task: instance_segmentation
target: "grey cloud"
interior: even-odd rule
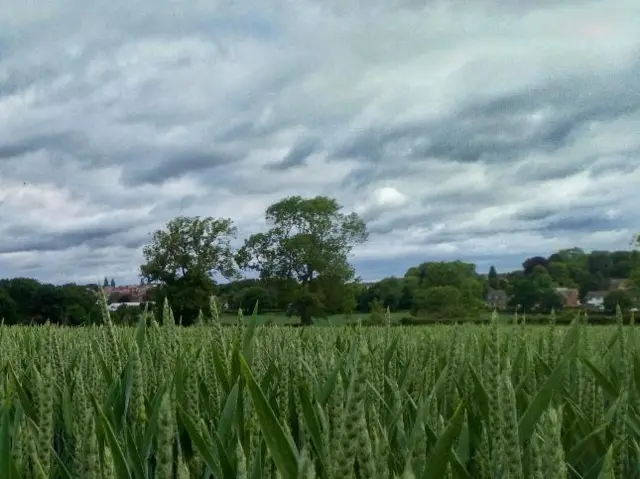
[[[0,160],[5,159],[10,159],[15,157],[19,157],[42,150],[46,150],[52,152],[60,152],[73,151],[75,146],[77,148],[82,145],[77,134],[69,133],[63,133],[57,134],[38,134],[21,139],[3,138],[0,135]]]
[[[291,149],[280,162],[269,166],[270,169],[278,171],[283,171],[293,167],[299,166],[304,164],[309,156],[318,150],[321,145],[320,141],[315,138],[305,138],[294,145]]]
[[[615,230],[621,226],[619,221],[610,218],[594,216],[580,217],[576,217],[572,215],[567,215],[556,219],[548,223],[544,226],[543,231],[557,235],[559,232],[568,231],[586,232]]]
[[[605,122],[640,111],[640,89],[638,85],[639,62],[635,62],[610,77],[574,78],[564,82],[554,81],[546,86],[489,99],[469,100],[446,118],[421,122],[404,123],[369,129],[356,134],[349,140],[332,151],[333,158],[357,158],[364,161],[379,162],[390,156],[416,161],[432,158],[443,158],[464,163],[478,162],[507,164],[535,152],[552,153],[580,139],[581,129],[592,123]],[[558,162],[553,169],[540,170],[536,180],[561,177],[582,167]],[[528,118],[536,112],[549,110],[549,117],[542,120],[538,126],[532,126]],[[531,174],[535,171],[536,165],[532,163],[526,166]]]
[[[194,195],[186,195],[178,199],[163,201],[154,207],[151,211],[152,215],[156,214],[160,214],[167,211],[183,211],[191,207],[199,201],[198,197]]]
[[[626,228],[633,228],[635,225],[633,219],[628,217],[616,217],[612,215],[608,215],[606,205],[603,205],[597,208],[579,207],[564,211],[560,211],[550,217],[546,218],[541,229],[552,234],[558,234],[564,232],[578,232],[585,233],[597,231],[608,231]]]
[[[479,160],[505,162],[514,157],[521,157],[532,151],[553,152],[576,140],[581,129],[593,122],[605,122],[640,110],[640,90],[637,86],[639,63],[633,63],[615,77],[615,81],[604,81],[596,77],[588,81],[575,79],[572,83],[557,83],[532,91],[522,92],[485,103],[479,102],[465,107],[449,122],[443,122],[448,126],[435,130],[433,144],[417,150],[415,157],[446,157],[464,162],[471,162]],[[554,108],[550,119],[546,120],[531,133],[527,133],[526,116],[547,108]],[[501,136],[505,134],[508,138],[503,140]]]
[[[563,161],[559,161],[540,163],[534,160],[530,162],[519,164],[512,174],[518,181],[527,182],[532,180],[540,182],[565,178],[572,176],[587,169],[585,165],[589,163],[583,159],[576,161],[567,160]]]
[[[18,241],[8,241],[6,238],[0,246],[0,253],[50,251],[59,251],[83,245],[99,248],[109,245],[113,236],[127,232],[129,226],[122,226],[103,225],[75,231],[71,230],[63,233],[47,234],[43,237],[18,238]]]
[[[214,152],[195,151],[191,152],[181,152],[167,157],[160,163],[155,163],[151,160],[142,164],[129,169],[123,179],[126,184],[131,185],[148,183],[153,184],[160,184],[170,179],[178,178],[186,174],[191,174],[229,164],[242,159],[242,157],[236,156],[229,152]]]
[[[544,220],[549,218],[553,216],[557,212],[553,209],[544,207],[538,207],[519,211],[513,216],[514,220],[529,222],[535,222]]]

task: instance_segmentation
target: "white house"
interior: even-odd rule
[[[139,306],[144,303],[138,302],[131,302],[119,303],[115,302],[117,303],[112,303],[108,305],[108,307],[109,311],[114,312],[120,307],[122,306],[131,307],[139,307]]]
[[[608,292],[609,291],[593,291],[587,293],[584,299],[583,305],[590,309],[598,311],[604,311],[604,299]]]

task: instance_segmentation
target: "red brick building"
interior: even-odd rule
[[[143,302],[147,300],[148,296],[157,285],[145,284],[138,284],[140,285],[112,286],[103,286],[107,298],[117,300],[116,302]],[[126,301],[122,301],[122,299],[126,299]]]
[[[574,288],[570,288],[558,287],[554,289],[558,295],[562,298],[563,304],[565,308],[576,308],[580,307],[579,289]]]

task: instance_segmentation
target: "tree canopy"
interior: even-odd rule
[[[180,216],[169,221],[164,229],[154,231],[151,242],[143,248],[144,263],[140,268],[140,277],[152,283],[160,283],[161,287],[156,290],[155,299],[156,308],[161,308],[165,297],[167,297],[176,315],[188,324],[195,320],[199,311],[208,307],[210,297],[214,291],[213,275],[217,274],[227,279],[238,278],[238,272],[234,259],[234,251],[230,242],[236,237],[237,231],[230,218],[190,217]]]
[[[145,262],[140,268],[140,276],[152,282],[172,283],[182,277],[190,275],[195,277],[210,276],[217,273],[228,279],[237,278],[237,273],[231,241],[236,237],[237,231],[231,219],[206,217],[190,217],[180,216],[169,221],[164,229],[158,230],[153,233],[151,242],[142,249]]]
[[[354,270],[349,261],[349,255],[355,245],[363,243],[369,238],[365,223],[356,213],[342,214],[341,207],[335,199],[322,196],[306,199],[299,196],[291,196],[269,206],[264,215],[270,228],[265,232],[257,233],[248,238],[236,256],[238,264],[243,268],[257,271],[263,280],[294,280],[299,287],[295,295],[296,310],[303,324],[310,324],[312,312],[324,310],[323,291],[319,278],[329,277],[343,283],[354,277]]]

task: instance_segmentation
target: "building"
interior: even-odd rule
[[[608,292],[609,291],[591,291],[586,294],[583,301],[583,305],[586,309],[594,311],[604,311],[604,299]]]
[[[140,307],[140,306],[145,303],[137,302],[131,302],[121,303],[115,302],[108,305],[108,309],[110,312],[114,312],[118,310],[119,308],[123,306],[128,307]]]
[[[557,287],[556,286],[555,290],[557,294],[559,294],[562,299],[564,308],[576,308],[580,306],[579,290],[575,288]]]
[[[489,289],[485,299],[486,304],[492,309],[499,310],[503,310],[507,308],[508,298],[507,294],[504,290]]]
[[[629,280],[627,279],[623,279],[611,278],[610,281],[609,285],[609,289],[610,291],[617,290],[626,290],[630,289],[631,285]]]
[[[146,301],[148,294],[157,286],[150,284],[138,284],[140,285],[112,286],[104,286],[103,288],[107,298],[111,299],[115,302],[142,302]]]

